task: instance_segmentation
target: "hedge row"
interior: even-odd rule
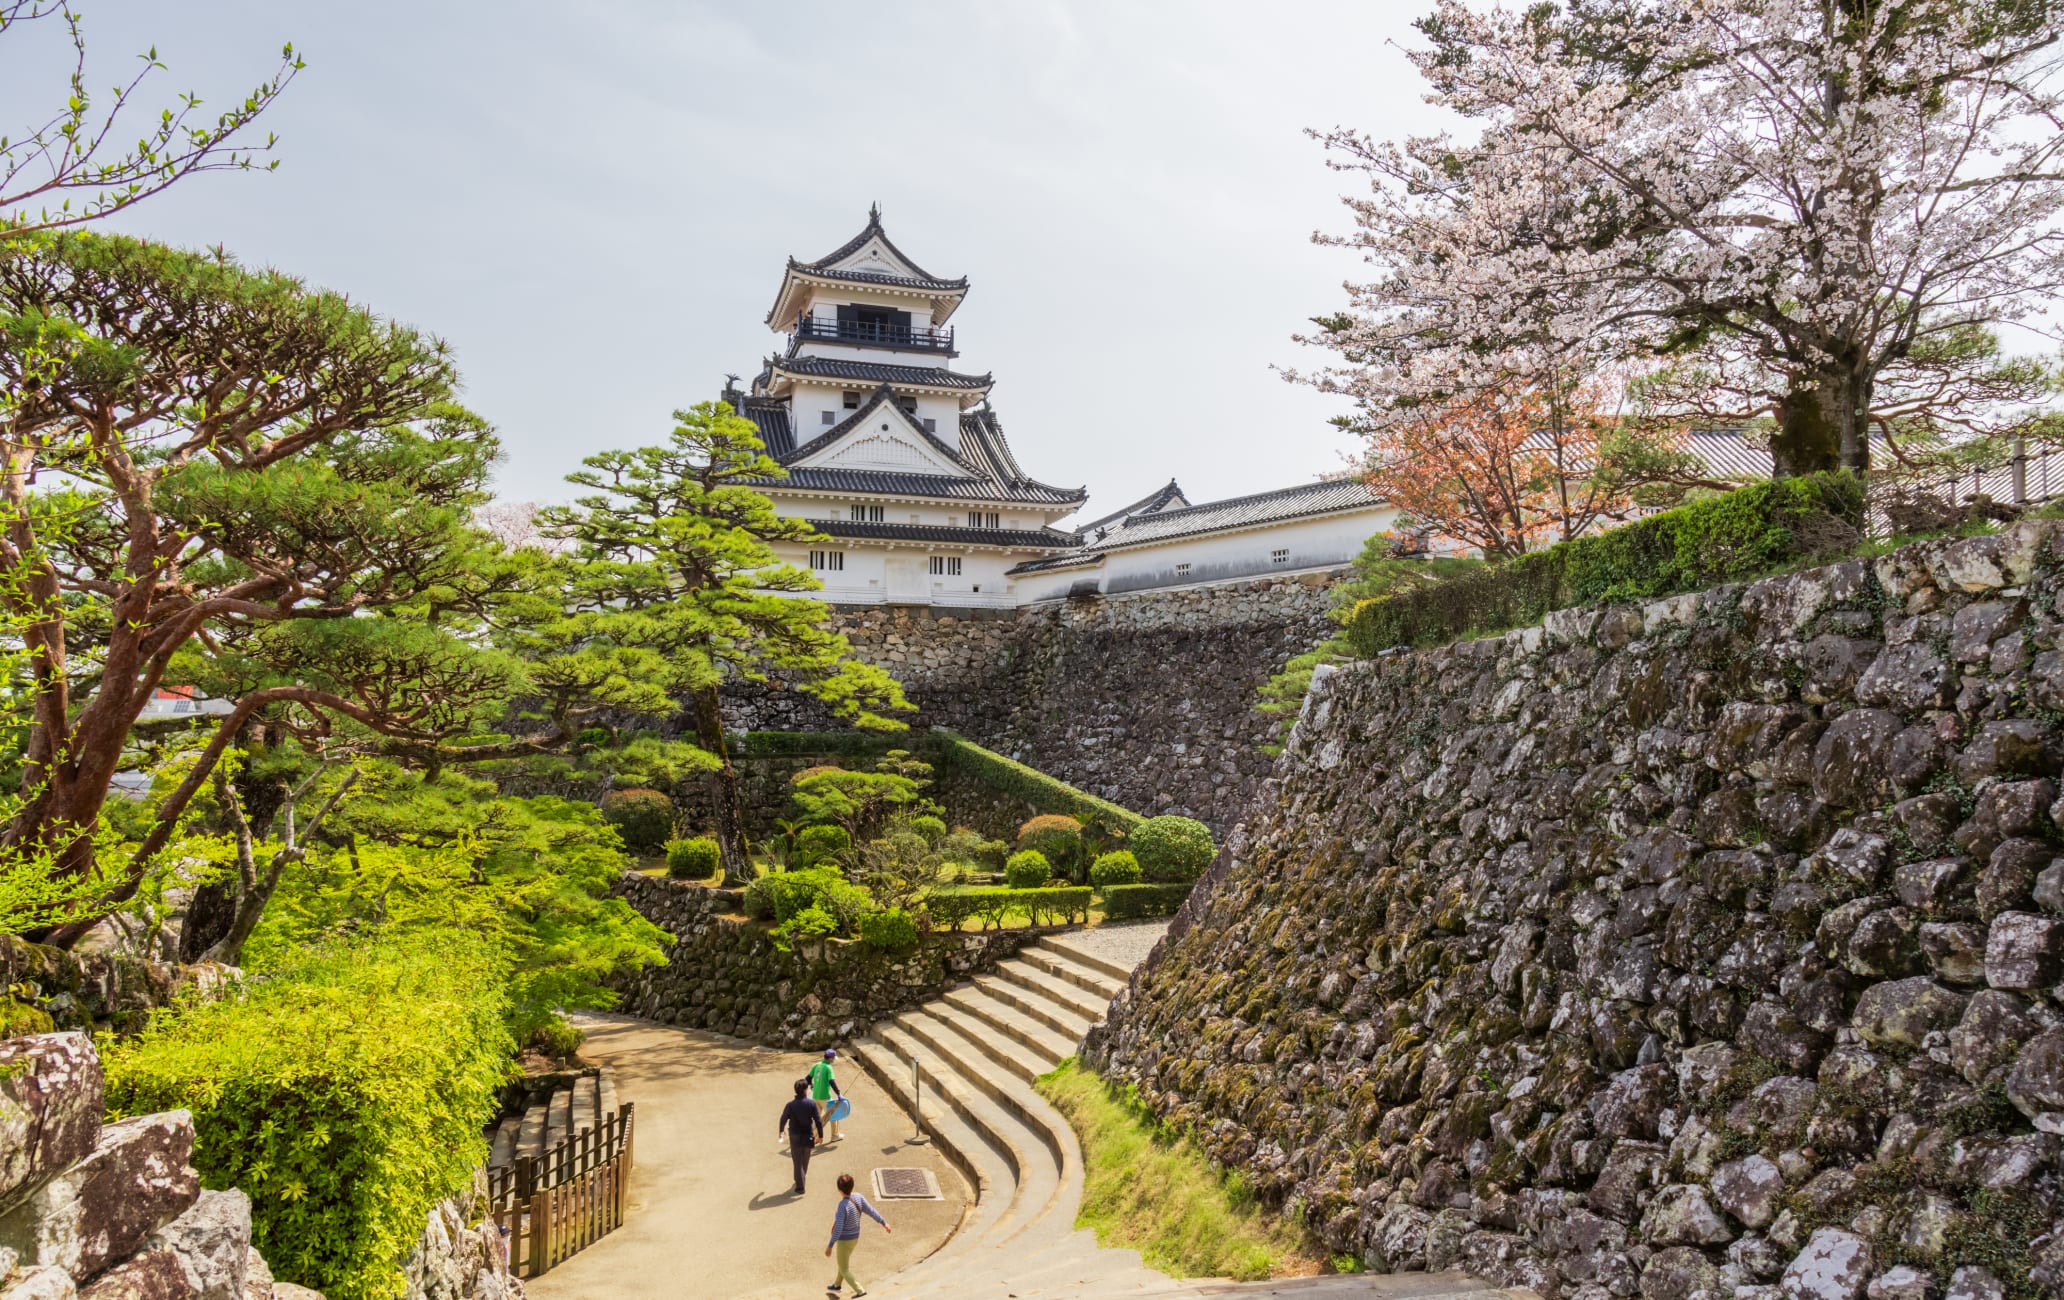
[[[947,729],[934,728],[928,748],[934,750],[939,767],[957,770],[1001,793],[1028,803],[1041,813],[1071,816],[1107,835],[1126,835],[1145,820],[1138,814],[1090,794],[1028,766],[976,744]]]
[[[1113,885],[1104,890],[1104,912],[1107,920],[1122,920],[1171,915],[1178,909],[1192,890],[1192,883],[1176,884],[1143,884]]]
[[[905,733],[886,734],[856,730],[827,732],[748,731],[736,738],[735,757],[756,757],[832,755],[845,756],[880,756],[892,749],[909,747],[915,738]]]
[[[106,1092],[111,1111],[125,1116],[182,1108],[194,1113],[195,1161],[205,1187],[241,1187],[252,1199],[253,1242],[281,1280],[316,1288],[339,1300],[382,1300],[400,1291],[402,1262],[416,1243],[431,1205],[465,1185],[487,1152],[482,1136],[516,1046],[508,1030],[507,962],[483,941],[453,933],[317,951],[251,985],[248,997],[159,1011],[144,1034],[108,1050]]]
[[[1578,538],[1439,583],[1360,603],[1347,619],[1346,636],[1357,654],[1368,657],[1392,648],[1434,645],[1533,624],[1555,610],[1583,605],[1652,599],[1764,576],[1797,561],[1854,543],[1864,507],[1862,485],[1854,475],[1838,472],[1758,483],[1637,521],[1598,535]]]
[[[1006,887],[972,887],[930,895],[925,906],[936,924],[948,929],[957,929],[966,919],[981,919],[984,929],[1000,927],[1013,915],[1024,917],[1028,924],[1057,924],[1072,920],[1086,920],[1094,891],[1086,887],[1062,887],[1031,889],[1013,889]]]

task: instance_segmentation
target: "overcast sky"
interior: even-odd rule
[[[1317,360],[1289,338],[1311,315],[1339,309],[1355,257],[1311,244],[1312,231],[1346,227],[1338,197],[1356,178],[1331,172],[1303,129],[1345,123],[1390,136],[1436,125],[1403,55],[1417,3],[1244,2],[692,3],[364,0],[353,3],[81,0],[94,61],[89,86],[109,85],[152,43],[169,65],[157,93],[192,88],[222,106],[265,75],[288,39],[309,65],[263,123],[280,136],[277,173],[195,177],[117,220],[118,228],[189,245],[222,243],[246,260],[292,271],[450,340],[466,377],[468,402],[498,426],[507,447],[498,490],[513,500],[562,498],[561,476],[592,450],[658,441],[673,409],[715,395],[727,370],[750,376],[780,340],[763,325],[787,255],[818,258],[857,232],[874,200],[899,247],[934,273],[973,281],[956,324],[963,370],[995,372],[994,403],[1028,472],[1060,485],[1089,484],[1092,513],[1143,494],[1175,475],[1195,501],[1291,485],[1338,466],[1352,441],[1326,424],[1338,401],[1283,382],[1270,368]],[[62,32],[41,23],[0,41],[0,133],[12,134],[64,94]]]

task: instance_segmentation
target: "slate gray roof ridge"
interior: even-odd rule
[[[913,472],[800,466],[788,468],[788,479],[775,482],[775,486],[818,491],[953,499],[975,504],[1068,506],[1078,499],[1078,493],[1029,482],[1012,485],[987,476],[963,478]]]
[[[835,271],[828,265],[850,255],[866,244],[870,238],[878,237],[889,252],[914,272],[920,280],[941,286],[966,285],[966,276],[956,281],[945,280],[930,273],[905,254],[887,235],[881,219],[879,202],[870,205],[868,223],[857,235],[827,255],[810,262],[802,262],[790,256],[791,267],[823,273],[846,275],[873,274]],[[906,277],[884,277],[895,279],[906,279]]]
[[[1074,529],[1080,535],[1087,535],[1094,530],[1121,518],[1137,514],[1157,512],[1166,509],[1168,500],[1180,498],[1184,500],[1185,506],[1189,504],[1176,479],[1173,475],[1167,484],[1144,497],[1094,520],[1089,521]]]
[[[850,379],[870,383],[898,383],[914,386],[971,390],[993,387],[993,372],[974,376],[942,367],[926,367],[828,357],[789,356],[770,359],[770,370],[818,378]]]

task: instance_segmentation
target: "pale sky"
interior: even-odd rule
[[[936,275],[971,277],[970,297],[955,317],[962,370],[995,372],[994,402],[1026,470],[1052,483],[1091,487],[1091,516],[1177,478],[1196,501],[1292,485],[1340,466],[1353,441],[1325,422],[1344,407],[1271,371],[1322,359],[1289,338],[1311,316],[1340,309],[1356,258],[1309,242],[1312,231],[1348,228],[1338,197],[1361,178],[1332,172],[1303,128],[1350,124],[1389,137],[1438,125],[1402,52],[1422,3],[989,0],[955,3],[498,3],[81,0],[94,59],[88,86],[110,86],[150,44],[171,67],[156,82],[160,99],[187,87],[224,106],[268,73],[284,40],[301,48],[309,66],[262,123],[280,136],[274,174],[198,176],[116,220],[115,228],[183,244],[223,244],[245,260],[291,271],[450,340],[466,380],[466,400],[498,427],[507,450],[497,489],[510,500],[564,498],[563,475],[591,451],[659,441],[673,409],[716,395],[728,370],[750,377],[781,340],[763,325],[787,256],[820,257],[858,231],[876,200],[899,247]],[[39,24],[0,39],[0,134],[16,134],[64,94],[65,52]]]

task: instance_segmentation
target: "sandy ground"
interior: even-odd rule
[[[580,1017],[589,1037],[580,1055],[614,1070],[619,1098],[636,1104],[634,1167],[626,1225],[527,1286],[532,1300],[728,1300],[764,1296],[821,1297],[834,1269],[824,1255],[838,1194],[833,1180],[848,1171],[870,1196],[870,1172],[878,1166],[921,1166],[934,1170],[945,1200],[876,1202],[895,1230],[892,1236],[865,1219],[854,1272],[867,1287],[935,1251],[950,1236],[971,1196],[966,1184],[931,1144],[911,1144],[912,1126],[855,1063],[842,1063],[838,1080],[854,1104],[855,1118],[844,1123],[844,1141],[817,1148],[805,1197],[790,1194],[791,1162],[775,1131],[779,1112],[815,1056],[756,1047],[738,1040],[621,1017]]]

